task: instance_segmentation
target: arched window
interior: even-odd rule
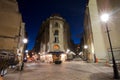
[[[59,31],[57,30],[55,30],[54,35],[54,42],[57,43],[59,42]]]

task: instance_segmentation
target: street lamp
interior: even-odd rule
[[[88,55],[87,50],[88,46],[86,45],[84,45],[85,52],[86,56],[85,54],[86,58],[84,59],[88,60]]]
[[[108,38],[111,51],[112,57],[113,66],[114,74],[114,79],[119,79],[119,77],[120,79],[119,74],[116,63],[113,52],[112,47],[112,45],[109,32],[107,22],[109,19],[109,15],[106,13],[102,15],[101,18],[102,21],[105,22],[105,25],[107,33]]]
[[[28,53],[28,50],[25,50],[25,53]]]
[[[87,49],[89,47],[86,45],[84,45],[84,49]]]
[[[27,37],[26,39],[25,37],[23,40],[23,43],[27,43],[28,41]]]

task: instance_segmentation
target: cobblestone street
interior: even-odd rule
[[[92,63],[87,63],[80,61],[82,62],[76,61],[72,61],[70,62],[66,62],[59,65],[46,63],[26,63],[23,71],[19,72],[18,71],[12,72],[8,72],[8,73],[4,78],[4,80],[113,80],[113,72],[112,67],[105,66],[104,64]]]

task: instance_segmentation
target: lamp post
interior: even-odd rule
[[[88,60],[88,55],[87,50],[88,46],[86,45],[84,45],[84,47],[86,55],[85,54],[86,58],[84,59]]]
[[[28,43],[28,39],[26,38],[23,39],[24,47],[25,53],[28,53],[28,50],[25,50],[26,48],[26,44]]]
[[[22,72],[24,65],[24,55],[22,55],[21,58],[22,58],[20,62],[20,66],[19,70],[21,70]],[[25,46],[28,42],[28,39],[27,38],[23,38],[23,40],[22,40],[24,45],[24,49],[25,51]]]
[[[114,75],[114,79],[120,79],[119,74],[116,63],[113,52],[112,45],[109,32],[107,22],[109,18],[109,15],[106,13],[102,15],[101,18],[102,21],[105,22],[105,25],[107,33],[108,38],[111,51],[112,57],[113,67]]]

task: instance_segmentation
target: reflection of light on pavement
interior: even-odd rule
[[[26,66],[32,66],[37,64],[35,63],[30,63],[26,64]]]
[[[68,61],[67,63],[67,61],[63,64],[70,64],[68,63],[75,64],[86,65],[88,65],[88,63],[85,63],[87,62],[80,60],[82,61],[69,61],[71,62]]]

